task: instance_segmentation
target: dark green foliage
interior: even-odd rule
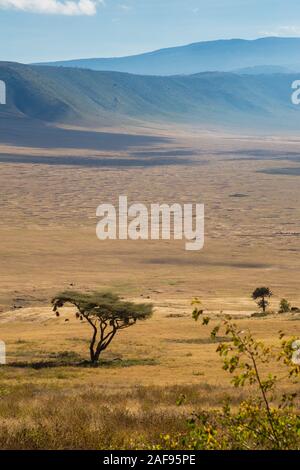
[[[258,306],[262,309],[263,313],[265,313],[267,308],[269,305],[269,303],[267,299],[272,297],[273,294],[271,290],[267,287],[258,287],[252,294],[252,298],[256,301]]]

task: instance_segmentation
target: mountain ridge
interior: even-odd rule
[[[163,75],[190,74],[207,71],[232,71],[236,69],[260,66],[277,66],[300,70],[300,38],[265,37],[251,40],[243,39],[221,39],[214,41],[195,42],[187,45],[171,47],[129,56],[105,58],[90,58],[40,63],[34,65],[42,65],[68,67],[83,68],[100,71],[116,71],[145,75]]]
[[[298,129],[300,122],[300,108],[291,103],[291,83],[299,76],[295,74],[247,75],[225,72],[206,72],[185,76],[145,76],[116,72],[100,72],[83,69],[57,67],[35,66],[0,62],[0,80],[5,80],[7,87],[7,106],[0,106],[0,118],[9,115],[13,117],[23,117],[50,123],[84,123],[90,125],[114,125],[131,121],[148,122],[181,123],[204,126],[216,125],[224,127],[287,127],[291,124]]]

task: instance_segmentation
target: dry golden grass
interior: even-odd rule
[[[164,130],[153,129],[154,133],[171,138],[163,143],[116,150],[91,145],[87,148],[55,148],[53,141],[48,148],[0,145],[0,158],[8,156],[8,161],[0,163],[0,182],[2,194],[0,205],[0,339],[7,343],[8,366],[0,368],[0,448],[86,448],[131,447],[130,439],[146,434],[145,440],[155,442],[161,432],[181,430],[185,425],[185,416],[200,405],[207,408],[218,406],[228,393],[236,403],[243,397],[233,389],[209,338],[209,331],[191,321],[190,302],[193,296],[201,297],[208,312],[239,314],[245,317],[237,321],[268,343],[275,342],[279,329],[300,336],[300,322],[297,316],[272,317],[263,319],[246,318],[255,308],[249,294],[259,285],[269,285],[274,292],[271,308],[276,310],[281,297],[286,297],[295,305],[300,305],[299,282],[300,263],[299,252],[299,177],[266,175],[259,170],[294,166],[296,161],[284,161],[284,156],[293,155],[300,151],[300,141],[296,138],[227,136],[215,133],[188,132],[184,129]],[[96,208],[102,202],[115,202],[120,194],[127,194],[131,202],[204,202],[206,206],[206,242],[204,250],[198,253],[186,253],[182,242],[99,242],[95,236]],[[85,289],[111,289],[132,300],[153,302],[157,311],[153,318],[121,333],[103,357],[106,363],[100,368],[81,367],[75,364],[88,357],[89,327],[75,320],[71,311],[66,310],[64,318],[56,319],[49,307],[50,296],[66,288]],[[118,165],[91,167],[83,160],[77,164],[49,164],[49,158],[98,158],[124,160]],[[156,161],[146,164],[153,155],[170,151],[171,158],[162,166]],[[179,410],[175,401],[183,393],[188,401]],[[188,152],[178,160],[171,155],[179,151]],[[9,162],[9,157],[24,158],[23,162]],[[32,157],[40,159],[35,163],[31,162]],[[283,390],[289,386],[283,381]]]
[[[66,371],[66,385],[80,385],[87,382],[94,386],[104,386],[108,389],[130,388],[138,385],[150,386],[196,385],[203,381],[210,386],[217,387],[229,386],[228,374],[221,370],[222,363],[215,351],[217,346],[210,340],[209,329],[193,323],[188,305],[184,314],[184,309],[158,306],[153,317],[119,333],[109,349],[103,355],[103,360],[116,362],[111,365],[94,369],[79,367],[69,367]],[[91,331],[89,325],[76,320],[73,309],[66,309],[63,316],[57,320],[50,308],[40,307],[40,316],[36,315],[37,321],[32,320],[31,309],[23,313],[25,319],[28,315],[28,321],[16,322],[3,322],[14,312],[8,312],[1,324],[1,337],[6,342],[8,364],[19,362],[24,363],[37,363],[45,361],[63,362],[65,358],[69,362],[89,359],[88,348]],[[283,330],[289,336],[300,335],[300,324],[299,315],[283,315],[258,319],[248,318],[237,320],[244,330],[249,328],[256,337],[268,343],[276,343],[279,331]],[[46,383],[52,373],[50,368],[9,368],[9,382],[14,381],[12,370],[16,373],[17,381],[25,374],[33,374],[38,383]],[[71,384],[68,384],[68,373],[71,377]],[[212,324],[217,323],[217,318]]]
[[[297,139],[261,138],[201,134],[188,136],[179,131],[177,139],[172,133],[166,143],[140,146],[118,151],[96,149],[40,148],[41,163],[37,164],[30,163],[31,154],[36,156],[39,149],[0,146],[0,155],[24,156],[28,163],[0,163],[1,204],[0,235],[0,306],[4,310],[13,306],[47,303],[52,294],[73,284],[78,288],[114,288],[125,295],[148,296],[155,302],[168,299],[189,301],[195,295],[205,298],[209,309],[226,310],[252,310],[249,294],[257,285],[269,284],[275,293],[274,306],[285,295],[295,304],[300,304],[298,285],[300,268],[299,253],[299,177],[267,175],[258,171],[268,168],[293,167],[295,163],[283,159],[299,152],[300,144]],[[95,215],[96,207],[103,202],[116,202],[119,194],[127,194],[130,202],[204,202],[206,207],[206,241],[204,250],[195,253],[185,251],[183,242],[164,241],[152,242],[100,242],[95,235],[97,219]],[[101,153],[109,162],[116,158],[137,160],[138,167],[131,166],[93,167],[68,164],[62,165],[42,164],[43,158],[56,156],[97,158]],[[160,160],[162,152],[176,152],[187,151],[181,158],[171,156],[163,167],[157,164],[144,165],[156,154]],[[232,197],[237,194],[243,194],[248,197]]]
[[[103,363],[95,368],[81,362],[88,357],[89,327],[76,320],[72,310],[66,308],[61,318],[52,318],[49,309],[41,308],[40,315],[33,321],[31,308],[25,313],[23,322],[7,321],[1,324],[1,334],[7,345],[8,365],[0,368],[0,417],[0,448],[13,449],[81,449],[136,448],[147,443],[158,444],[161,434],[183,432],[186,428],[186,418],[194,411],[220,407],[228,396],[234,405],[244,399],[249,390],[234,390],[216,352],[216,347],[209,335],[210,329],[194,323],[189,314],[180,316],[171,309],[158,309],[153,318],[124,331],[116,337],[110,348],[103,356]],[[244,329],[249,328],[259,338],[273,345],[278,331],[283,330],[290,335],[300,334],[300,322],[296,315],[261,319],[243,319],[237,320]],[[281,383],[282,391],[295,391],[285,378]],[[185,404],[179,408],[175,403],[183,394],[186,398]],[[279,366],[275,365],[271,371],[281,373]],[[212,320],[213,327],[217,320]]]

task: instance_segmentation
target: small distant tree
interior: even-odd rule
[[[280,303],[280,306],[279,313],[286,313],[290,312],[292,307],[291,308],[291,304],[290,304],[287,299],[282,299]]]
[[[118,331],[122,330],[134,325],[139,320],[146,320],[153,314],[153,308],[152,304],[138,304],[123,301],[116,295],[110,292],[104,293],[96,293],[64,292],[54,297],[52,301],[53,309],[57,316],[59,316],[59,309],[68,304],[75,306],[77,310],[75,314],[77,319],[81,321],[86,321],[91,327],[93,332],[90,343],[90,358],[92,363],[98,362],[101,353],[107,349]]]
[[[252,298],[257,302],[258,307],[262,309],[264,313],[265,313],[268,306],[269,306],[269,302],[267,299],[271,298],[273,294],[271,290],[267,287],[260,287],[255,290],[252,294]]]

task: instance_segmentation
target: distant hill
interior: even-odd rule
[[[208,71],[233,71],[237,69],[260,66],[279,66],[300,72],[300,38],[267,37],[255,40],[244,40],[238,39],[201,42],[183,46],[164,49],[138,55],[116,58],[101,58],[81,59],[48,63],[48,65],[84,68],[100,71],[116,71],[136,74],[159,75],[191,74]]]
[[[134,75],[116,72],[99,72],[87,70],[57,67],[31,66],[4,62],[0,62],[0,80],[6,81],[8,106],[0,106],[0,120],[16,117],[24,117],[52,123],[82,123],[94,125],[100,125],[129,122],[130,120],[150,122],[187,123],[205,126],[217,125],[224,127],[269,128],[300,128],[300,107],[291,104],[291,84],[293,80],[300,78],[297,74],[250,75],[227,73],[203,73],[186,76],[177,76],[163,77]]]
[[[290,74],[298,72],[298,70],[300,70],[300,65],[297,69],[297,67],[293,68],[292,66],[288,68],[288,67],[269,65],[261,65],[259,66],[247,67],[234,70],[234,73],[253,75],[270,74],[274,74],[278,73],[283,74]],[[300,71],[299,73],[300,76]]]

